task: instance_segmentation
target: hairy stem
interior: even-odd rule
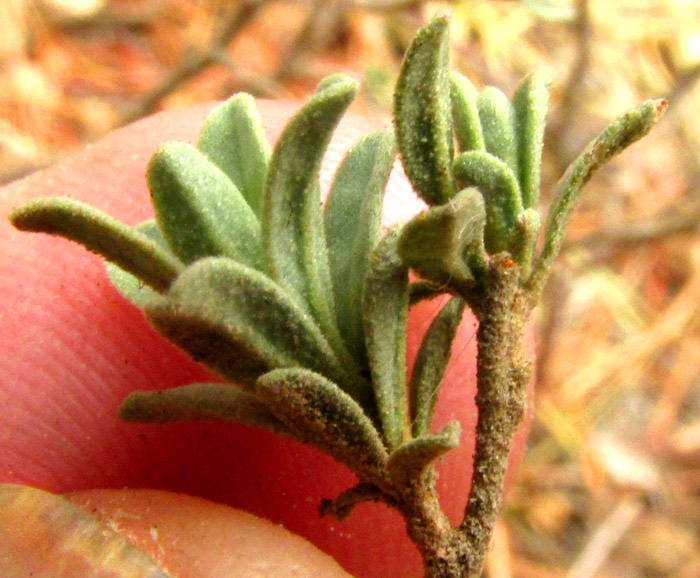
[[[469,545],[467,571],[463,576],[470,578],[479,578],[501,502],[508,457],[513,436],[524,415],[526,403],[526,390],[532,368],[523,355],[524,324],[529,310],[525,299],[518,286],[519,268],[509,259],[495,255],[490,263],[478,333],[477,382],[476,402],[478,413],[472,483],[464,518],[459,530]]]
[[[484,295],[480,302],[479,315],[476,404],[479,414],[476,431],[476,446],[473,465],[472,485],[463,521],[458,528],[452,528],[440,508],[435,490],[434,475],[432,469],[408,488],[402,489],[400,502],[397,506],[407,521],[407,532],[420,551],[425,562],[425,578],[478,578],[481,573],[500,506],[511,442],[525,412],[527,386],[532,368],[523,355],[524,325],[530,310],[528,300],[519,287],[520,269],[505,253],[492,257],[484,281]]]
[[[402,499],[398,507],[406,521],[407,533],[418,549],[423,559],[425,567],[425,578],[467,578],[468,545],[464,536],[451,527],[450,523],[440,507],[435,486],[435,474],[432,466],[427,472],[402,492]]]

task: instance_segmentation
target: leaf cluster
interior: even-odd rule
[[[407,480],[459,441],[458,424],[452,424],[446,433],[427,436],[437,389],[464,306],[457,298],[426,336],[425,352],[436,350],[439,364],[426,352],[418,363],[409,405],[406,380],[405,339],[411,288],[407,267],[396,252],[401,226],[380,238],[380,217],[384,191],[396,157],[393,129],[373,132],[355,144],[338,168],[325,207],[320,204],[319,179],[320,164],[335,128],[356,93],[355,83],[344,74],[325,78],[313,96],[288,123],[274,148],[270,147],[252,97],[240,93],[212,110],[195,145],[177,142],[163,144],[148,163],[147,180],[155,218],[132,228],[85,204],[65,198],[40,199],[17,209],[11,219],[19,229],[59,234],[105,257],[109,278],[126,298],[139,307],[160,333],[225,378],[228,384],[200,383],[158,392],[135,392],[124,401],[120,417],[130,421],[223,420],[240,422],[285,434],[324,450],[380,488],[391,488],[391,478]]]
[[[593,172],[612,156],[648,132],[656,122],[665,105],[664,101],[648,101],[614,121],[572,165],[562,179],[544,235],[544,250],[537,255],[537,243],[542,219],[538,210],[543,142],[549,99],[550,77],[544,69],[529,75],[520,83],[511,100],[496,87],[487,87],[480,92],[465,76],[448,68],[449,24],[448,16],[438,16],[420,31],[406,55],[396,92],[394,118],[401,161],[415,190],[430,207],[407,224],[398,243],[401,259],[424,278],[445,290],[467,297],[470,306],[479,315],[481,298],[487,291],[487,272],[492,256],[501,254],[519,266],[521,286],[532,292],[535,303],[553,260],[559,250],[566,222],[582,187]]]
[[[664,107],[663,101],[649,101],[616,120],[577,159],[563,177],[548,217],[542,249],[538,252],[540,167],[550,85],[545,71],[524,78],[511,101],[493,86],[480,91],[464,76],[449,70],[449,20],[440,15],[418,33],[404,60],[395,95],[394,127],[367,135],[346,154],[334,178],[325,207],[320,203],[319,170],[333,131],[356,94],[356,85],[347,75],[333,75],[322,81],[309,101],[291,118],[273,149],[268,143],[252,97],[240,93],[212,110],[195,145],[177,142],[164,143],[149,162],[147,177],[155,218],[132,228],[84,204],[68,199],[40,199],[17,209],[10,218],[18,229],[62,235],[105,257],[109,277],[123,295],[140,308],[158,331],[229,382],[196,384],[159,392],[135,392],[122,404],[121,418],[132,421],[229,420],[280,432],[325,451],[357,473],[361,483],[323,508],[341,517],[358,501],[380,499],[399,507],[416,498],[416,485],[430,489],[430,464],[459,443],[459,423],[452,422],[437,434],[430,431],[434,407],[456,332],[467,304],[483,323],[507,328],[503,336],[488,336],[508,351],[524,320],[492,319],[486,304],[500,302],[506,312],[512,303],[494,293],[507,277],[516,279],[518,295],[525,296],[527,315],[537,298],[561,243],[564,227],[582,186],[602,163],[650,130]],[[430,208],[380,236],[380,215],[385,189],[398,151],[412,186]],[[406,329],[410,304],[443,292],[451,296],[424,334],[410,381],[406,384]],[[515,374],[512,361],[496,359],[479,377],[480,396],[497,376]],[[516,267],[517,276],[497,274],[503,267]],[[409,282],[410,269],[423,279]]]

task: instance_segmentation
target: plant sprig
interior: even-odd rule
[[[440,15],[420,30],[405,57],[395,92],[394,127],[368,135],[348,153],[337,171],[325,209],[319,201],[319,170],[334,129],[355,95],[356,84],[346,75],[334,75],[321,82],[312,98],[292,117],[274,148],[268,145],[252,97],[240,94],[212,110],[196,146],[166,142],[151,159],[147,176],[156,218],[132,228],[86,205],[66,199],[41,199],[16,209],[10,217],[17,229],[55,234],[74,240],[107,259],[109,277],[125,297],[142,309],[155,328],[198,361],[220,373],[229,384],[198,384],[157,392],[134,392],[123,402],[120,416],[129,421],[223,420],[264,428],[315,446],[351,468],[359,477],[358,485],[321,504],[321,512],[342,518],[362,501],[382,501],[405,515],[409,534],[424,558],[426,578],[479,577],[499,507],[509,443],[524,413],[531,366],[523,352],[523,330],[561,246],[564,229],[583,185],[603,163],[649,131],[665,108],[665,101],[649,101],[616,119],[564,173],[549,213],[542,246],[538,251],[540,168],[549,93],[549,76],[541,70],[523,79],[512,101],[492,86],[480,91],[463,75],[449,71],[449,19]],[[432,432],[433,409],[459,323],[467,305],[479,320],[476,405],[479,411],[471,492],[462,522],[453,529],[438,506],[433,463],[459,443],[460,424],[452,422],[439,432]],[[410,182],[430,208],[381,236],[379,214],[397,150]],[[450,295],[423,338],[410,382],[406,385],[406,325],[410,304],[442,294]],[[409,270],[422,280],[410,283]]]

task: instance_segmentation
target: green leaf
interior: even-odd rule
[[[394,104],[394,116],[397,135],[397,142],[404,169],[415,191],[430,205],[443,204],[455,194],[450,175],[452,156],[452,120],[449,69],[449,17],[440,15],[420,30],[407,51],[397,83]]]
[[[550,208],[546,229],[543,249],[537,260],[531,281],[535,286],[532,295],[538,295],[545,281],[552,263],[560,251],[566,225],[582,188],[592,176],[596,170],[611,158],[647,134],[655,125],[667,107],[667,101],[662,100],[649,100],[615,119],[598,137],[594,139],[569,167],[558,183],[555,199]]]
[[[14,210],[10,216],[11,223],[21,231],[41,232],[60,236],[79,243],[89,250],[98,254],[132,274],[157,291],[165,292],[183,268],[179,261],[146,235],[84,203],[66,198],[46,198],[33,201]]]
[[[485,150],[485,143],[479,116],[478,103],[479,94],[477,90],[468,78],[456,71],[450,73],[452,114],[455,135],[459,146],[459,151],[480,150]]]
[[[294,437],[303,443],[313,445],[347,466],[361,477],[374,481],[380,477],[388,457],[379,434],[369,418],[358,404],[335,384],[321,375],[308,370],[297,368],[271,371],[260,378],[256,383],[255,392],[264,401],[271,411],[288,429]]]
[[[405,225],[398,243],[398,252],[405,265],[413,269],[425,279],[445,288],[454,287],[466,291],[474,285],[474,273],[485,268],[486,258],[483,241],[486,218],[486,211],[483,198],[480,192],[472,187],[460,192],[447,204],[431,208],[419,214]]]
[[[262,269],[264,262],[259,221],[234,184],[206,155],[194,147],[185,143],[171,142],[162,146],[151,159],[147,171],[147,178],[158,226],[174,253],[187,264],[208,256],[226,256],[258,269]]]
[[[345,347],[335,321],[335,312],[322,217],[319,187],[319,173],[322,159],[334,129],[356,92],[356,85],[349,77],[337,78],[323,91],[316,93],[304,107],[288,122],[273,151],[265,186],[263,209],[263,240],[271,277],[300,302],[304,303],[335,350],[343,359],[352,364],[352,358]]]
[[[152,288],[145,284],[141,280],[109,261],[105,261],[104,265],[109,279],[122,296],[138,307],[142,310],[149,301],[157,297],[157,293]],[[155,242],[166,251],[170,252],[166,242],[153,219],[142,223],[136,227],[137,231],[144,234]]]
[[[125,298],[134,305],[141,309],[149,302],[158,296],[157,292],[134,276],[110,262],[104,262],[107,275],[110,281],[117,289],[121,296]]]
[[[288,433],[286,427],[274,416],[263,402],[251,394],[243,392],[231,385],[215,383],[198,383],[159,391],[136,391],[129,394],[122,403],[119,410],[120,419],[127,422],[158,423],[203,421],[218,421],[231,422],[283,434]]]
[[[532,263],[541,224],[539,212],[531,208],[526,210],[518,216],[516,224],[516,233],[513,243],[513,260],[521,266],[521,281],[526,281],[532,270]]]
[[[480,94],[478,98],[479,115],[485,142],[486,151],[504,161],[512,170],[515,175],[519,174],[517,152],[517,142],[515,132],[515,116],[513,106],[504,93],[495,87],[487,87]]]
[[[316,94],[322,93],[324,91],[331,88],[336,85],[347,85],[349,78],[347,74],[341,73],[334,73],[323,78],[318,84],[314,92]]]
[[[398,447],[408,433],[406,389],[405,385],[406,363],[405,356],[407,319],[409,299],[408,270],[397,254],[396,247],[400,231],[398,227],[390,231],[380,242],[371,255],[362,297],[363,317],[369,363],[379,416],[385,441],[389,450]]]
[[[167,241],[166,241],[156,223],[155,219],[149,219],[136,226],[136,230],[144,234],[157,243],[161,248],[168,249]]]
[[[421,301],[428,299],[432,299],[440,295],[445,293],[445,287],[436,284],[428,281],[420,281],[409,284],[409,307]]]
[[[397,487],[406,487],[417,483],[421,475],[429,465],[449,451],[459,446],[461,428],[458,421],[450,421],[440,433],[436,434],[424,435],[405,444],[390,454],[387,467],[391,478]]]
[[[536,208],[539,194],[540,180],[540,171],[546,118],[549,102],[549,87],[551,80],[549,73],[543,68],[523,79],[514,96],[513,103],[515,112],[518,149],[518,160],[519,180],[524,208]]]
[[[523,211],[519,188],[515,175],[508,165],[491,154],[483,151],[470,151],[461,154],[456,157],[453,167],[454,178],[461,187],[476,186],[484,197],[487,218],[486,222],[485,239],[486,250],[492,255],[508,249],[513,235],[513,231],[517,217]]]
[[[350,351],[361,366],[366,366],[367,360],[362,319],[362,290],[370,254],[379,239],[381,210],[384,192],[393,164],[395,156],[393,131],[386,130],[371,134],[359,141],[348,153],[336,174],[324,209],[324,225],[330,270],[334,293],[335,313],[338,326]]]
[[[437,400],[440,383],[441,383],[451,354],[452,346],[457,330],[461,322],[465,306],[465,302],[460,297],[452,297],[433,320],[425,334],[416,357],[409,387],[410,397],[410,411],[413,436],[417,438],[429,432],[435,404]]]
[[[244,93],[239,93],[213,109],[208,116],[202,129],[197,146],[215,164],[226,174],[240,192],[256,216],[260,219],[262,212],[263,185],[270,155],[270,147],[253,97]]]
[[[146,308],[146,315],[160,332],[191,355],[194,359],[211,367],[230,381],[250,388],[259,376],[272,369],[299,366],[320,372],[337,382],[357,399],[363,399],[363,389],[369,394],[369,385],[349,374],[341,364],[310,315],[276,284],[263,274],[228,258],[205,258],[186,268],[164,298]]]

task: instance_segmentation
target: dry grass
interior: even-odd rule
[[[510,91],[525,72],[543,64],[552,68],[556,78],[545,171],[544,196],[569,159],[614,115],[648,97],[669,96],[672,105],[666,118],[652,135],[621,156],[590,183],[537,319],[540,331],[539,374],[533,433],[518,485],[511,494],[491,552],[490,578],[700,577],[700,247],[696,222],[700,212],[700,93],[696,81],[700,73],[700,4],[689,0],[549,1],[589,15],[570,23],[541,20],[517,1],[471,0],[454,8],[454,60],[478,84],[497,84]],[[355,9],[349,1],[255,3],[249,14],[239,13],[244,3],[219,0],[110,1],[6,0],[0,3],[0,178],[6,181],[55,160],[70,149],[93,140],[131,118],[161,108],[179,107],[245,90],[261,96],[289,98],[305,96],[323,75],[341,69],[363,78],[366,86],[356,110],[381,119],[387,118],[391,87],[403,48],[435,5],[387,12]],[[82,6],[84,15],[72,15],[58,5]],[[205,55],[204,65],[193,68],[193,55]]]

